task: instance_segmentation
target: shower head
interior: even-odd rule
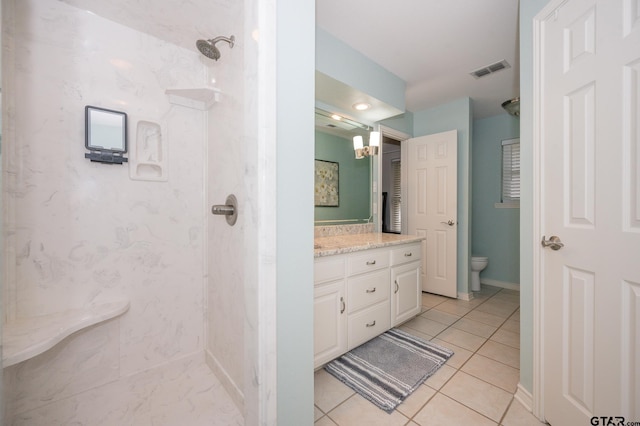
[[[235,38],[232,34],[229,38],[222,36],[217,37],[213,39],[205,40],[198,40],[196,43],[197,49],[205,56],[209,58],[217,61],[221,55],[219,49],[214,45],[220,41],[225,41],[229,43],[230,48],[233,48],[235,40]]]

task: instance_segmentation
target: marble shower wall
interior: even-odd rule
[[[217,62],[208,60],[208,81],[214,81],[223,91],[220,104],[215,105],[208,111],[208,189],[208,205],[224,204],[228,194],[234,194],[238,201],[239,214],[237,223],[231,228],[223,217],[208,214],[208,272],[206,326],[206,361],[223,383],[227,390],[239,407],[243,407],[244,397],[243,389],[244,375],[245,276],[244,271],[247,253],[244,248],[245,223],[247,219],[245,180],[246,167],[244,106],[245,102],[244,81],[245,42],[244,17],[242,2],[238,2],[237,10],[229,16],[226,22],[230,29],[224,36],[236,35],[236,42],[233,49],[223,42],[217,44],[222,56]],[[217,177],[224,176],[224,180]]]
[[[164,92],[166,88],[202,88],[221,66],[205,63],[199,54],[55,0],[16,0],[7,2],[14,15],[13,27],[4,29],[6,49],[13,67],[2,64],[11,84],[2,91],[12,122],[8,135],[14,142],[3,146],[5,189],[6,255],[8,259],[4,292],[5,321],[63,311],[114,299],[127,298],[132,305],[126,315],[75,334],[49,352],[5,370],[4,380],[8,415],[23,412],[94,387],[204,350],[205,252],[207,245],[206,225],[209,207],[205,198],[205,162],[219,140],[206,135],[216,130],[206,115],[228,108],[215,104],[210,113],[170,104]],[[134,143],[136,123],[141,120],[159,124],[165,134],[168,174],[166,183],[130,180],[128,166],[93,163],[84,158],[84,105],[93,105],[127,112],[130,143]],[[220,360],[235,383],[242,384],[242,309],[231,310],[228,300],[230,331],[220,335],[212,331],[220,317],[209,318],[209,336],[228,346]],[[226,297],[242,299],[242,263],[227,249],[220,259],[210,258],[217,265],[238,265],[213,279],[238,282]],[[241,192],[242,165],[237,163],[243,152],[233,148],[233,161],[223,167],[241,167],[229,186],[211,189],[218,203],[223,203],[227,192]],[[241,85],[234,76],[220,74],[223,92],[241,91]],[[241,67],[241,49],[237,49],[235,57],[222,45],[222,60]],[[242,95],[223,95],[222,100],[238,110]],[[215,19],[238,19],[237,10],[229,9]],[[224,134],[225,144],[238,141],[242,134]],[[233,114],[220,117],[234,121]]]

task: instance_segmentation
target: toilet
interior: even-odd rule
[[[481,291],[480,281],[480,277],[479,275],[481,271],[485,269],[488,264],[488,257],[472,256],[471,261],[471,291]]]

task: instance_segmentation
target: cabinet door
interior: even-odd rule
[[[394,326],[407,320],[420,313],[421,307],[421,285],[420,262],[409,263],[391,268],[392,291],[391,296],[391,323]]]
[[[347,340],[346,329],[347,325],[346,316],[346,311],[345,288],[344,279],[336,282],[330,283],[320,286],[314,287],[314,368],[315,368],[347,351]]]

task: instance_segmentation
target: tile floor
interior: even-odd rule
[[[392,413],[388,414],[360,396],[322,369],[315,372],[315,426],[385,425],[434,426],[439,425],[493,425],[516,426],[543,425],[513,397],[519,380],[519,292],[483,285],[481,290],[472,301],[459,300],[423,293],[422,299],[423,311],[421,315],[400,326],[404,330],[454,350],[455,354],[435,375],[428,379]]]

